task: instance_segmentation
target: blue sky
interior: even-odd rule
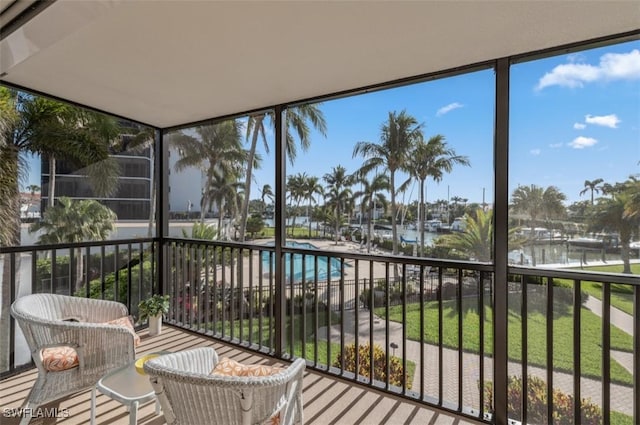
[[[510,135],[510,184],[511,192],[518,184],[555,185],[566,194],[569,202],[588,199],[587,195],[579,196],[585,181],[600,178],[612,183],[625,180],[631,174],[640,172],[640,41],[513,65],[511,76]],[[328,132],[326,139],[314,132],[310,151],[300,152],[294,165],[287,164],[287,174],[302,172],[321,177],[339,163],[352,173],[360,166],[363,158],[351,158],[355,143],[362,140],[376,142],[380,140],[380,128],[387,118],[389,111],[405,110],[424,124],[425,139],[438,133],[444,135],[450,147],[469,158],[472,167],[458,166],[439,183],[427,181],[427,200],[459,196],[474,202],[481,202],[484,187],[486,202],[493,202],[494,70],[485,70],[469,74],[323,103],[321,107],[327,120]],[[252,197],[257,196],[259,185],[266,183],[273,184],[273,154],[265,156],[262,169],[257,171]],[[417,185],[405,195],[405,200],[417,199]]]
[[[554,185],[567,195],[568,202],[588,199],[587,195],[579,196],[585,181],[601,178],[610,183],[619,182],[640,171],[640,42],[638,41],[513,65],[511,75],[510,136],[510,191],[519,184]],[[320,178],[335,166],[342,165],[351,173],[361,165],[362,158],[352,158],[353,146],[359,141],[379,142],[380,130],[390,111],[405,110],[423,124],[425,139],[437,134],[443,134],[447,142],[458,154],[467,156],[471,163],[470,167],[458,166],[440,182],[427,181],[427,201],[457,196],[481,203],[484,190],[486,202],[493,202],[493,174],[494,74],[492,68],[472,73],[323,103],[321,107],[327,121],[328,133],[326,138],[313,130],[311,138],[311,148],[306,152],[300,151],[294,165],[287,164],[287,174],[306,173]],[[272,149],[270,154],[263,153],[262,169],[256,170],[252,198],[259,198],[259,190],[265,183],[274,186],[274,157]],[[29,184],[39,184],[39,161],[31,161]],[[417,184],[404,193],[404,203],[418,198]]]

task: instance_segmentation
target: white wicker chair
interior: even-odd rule
[[[128,315],[126,306],[117,302],[49,294],[31,294],[18,299],[11,305],[11,313],[23,331],[34,362],[38,369],[38,377],[23,405],[24,408],[33,408],[68,395],[94,386],[101,377],[112,370],[132,362],[135,356],[134,337],[130,330],[121,326],[104,323]],[[49,371],[44,366],[40,354],[44,348],[70,346],[77,352],[79,366],[61,371]],[[79,322],[63,321],[70,317],[79,318]],[[29,416],[23,418],[20,424],[29,423]]]
[[[218,376],[210,373],[218,362],[218,356],[214,349],[209,347],[202,347],[176,353],[164,355],[144,363],[144,370],[149,375],[163,410],[167,424],[202,425],[214,424],[237,425],[261,424],[280,411],[280,425],[289,425],[303,422],[302,382],[305,365],[304,359],[298,359],[282,372],[270,376],[258,377]]]

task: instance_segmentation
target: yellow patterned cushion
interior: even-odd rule
[[[211,373],[216,375],[229,376],[270,376],[281,372],[285,369],[279,367],[264,365],[245,365],[234,360],[224,357],[214,368]]]
[[[78,366],[79,362],[78,356],[76,352],[72,347],[66,346],[61,346],[59,347],[52,347],[41,350],[41,358],[43,366],[46,370],[51,372],[62,371],[74,368]]]
[[[245,365],[234,360],[224,357],[214,368],[210,374],[225,376],[253,376],[257,377],[262,376],[270,376],[282,372],[285,368],[265,365]],[[281,413],[278,411],[264,422],[263,425],[280,425],[281,419]]]
[[[139,346],[141,341],[139,336],[136,332],[132,321],[130,316],[125,316],[123,317],[106,322],[108,324],[116,325],[125,327],[131,332],[134,337],[134,345],[135,347]]]

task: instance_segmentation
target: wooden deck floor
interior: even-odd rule
[[[343,424],[347,425],[406,424],[437,425],[444,424],[475,424],[475,422],[382,393],[366,387],[360,386],[313,371],[307,370],[305,374],[303,395],[305,424]],[[176,351],[195,347],[208,346],[214,347],[220,355],[230,357],[245,363],[255,363],[280,364],[271,358],[220,343],[211,339],[166,326],[161,337],[149,337],[145,332],[141,332],[142,344],[138,349],[139,354],[161,350]],[[4,414],[8,409],[20,407],[36,377],[35,368],[0,382],[0,425],[13,425],[19,422],[16,418],[7,418]],[[90,391],[87,390],[72,397],[68,397],[46,406],[59,408],[59,412],[67,412],[67,418],[49,419],[32,419],[31,425],[68,424],[88,424],[90,415]],[[128,424],[129,418],[124,406],[103,395],[97,395],[97,424]],[[141,407],[138,414],[138,423],[148,425],[160,425],[165,423],[163,417],[155,415],[153,402]]]

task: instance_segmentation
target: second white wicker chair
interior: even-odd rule
[[[304,359],[297,359],[288,367],[282,371],[270,376],[251,377],[245,376],[223,376],[210,374],[218,362],[218,355],[212,347],[202,347],[161,356],[144,363],[144,369],[150,378],[159,400],[168,424],[203,425],[213,424],[242,425],[262,424],[279,413],[279,425],[290,425],[303,422],[302,382],[305,365]]]

